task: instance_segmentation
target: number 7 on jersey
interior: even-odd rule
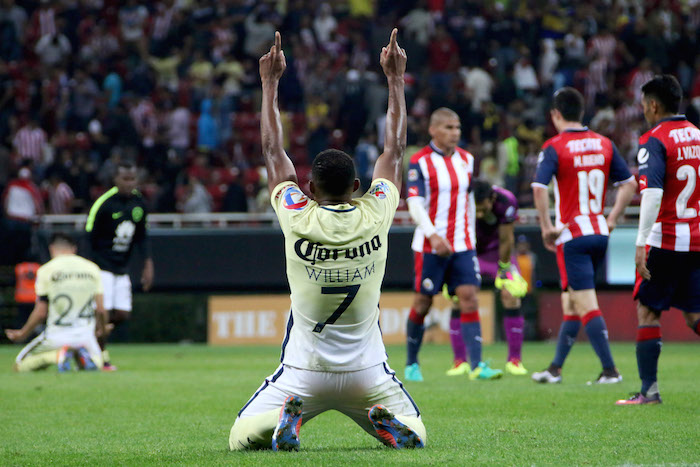
[[[329,318],[324,322],[318,322],[312,332],[320,333],[327,324],[334,324],[344,311],[345,312],[352,302],[360,288],[360,285],[349,285],[351,286],[337,287],[322,287],[321,292],[323,294],[347,294],[345,298],[342,302]]]

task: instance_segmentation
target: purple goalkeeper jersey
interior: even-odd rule
[[[502,224],[514,223],[518,218],[518,202],[514,194],[507,190],[497,186],[493,186],[496,196],[493,204],[492,213],[481,219],[478,219],[476,223],[476,247],[477,255],[481,255],[489,251],[498,250],[499,244],[499,236],[498,227]]]

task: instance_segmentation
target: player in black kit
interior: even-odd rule
[[[86,225],[90,252],[88,257],[99,266],[102,272],[102,279],[104,290],[104,308],[109,311],[110,323],[116,325],[129,319],[132,308],[131,280],[128,274],[129,263],[134,246],[141,250],[145,259],[141,280],[143,290],[148,291],[152,285],[154,269],[146,226],[147,214],[145,204],[140,193],[136,190],[137,180],[137,169],[135,163],[128,161],[122,161],[118,165],[114,179],[115,186],[98,198],[90,210]],[[110,362],[109,355],[105,350],[106,336],[102,336],[99,340],[100,345],[103,350],[104,370],[111,371],[117,370]]]

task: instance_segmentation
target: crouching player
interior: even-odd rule
[[[37,299],[36,304],[25,325],[20,329],[5,329],[6,336],[14,342],[19,342],[27,338],[36,326],[46,321],[46,329],[22,349],[16,359],[13,370],[23,372],[43,369],[53,364],[58,364],[59,371],[71,370],[71,359],[76,358],[79,368],[87,370],[96,370],[102,367],[101,351],[97,342],[96,333],[103,333],[107,314],[103,306],[101,277],[99,267],[88,260],[76,255],[76,246],[72,238],[67,235],[59,233],[53,236],[50,242],[49,249],[52,259],[38,269],[35,288]]]
[[[476,207],[476,248],[482,280],[491,280],[500,292],[500,297],[504,310],[503,323],[508,349],[506,372],[515,375],[526,375],[527,371],[521,361],[521,350],[523,341],[524,319],[521,312],[521,299],[527,292],[528,284],[520,275],[516,265],[517,261],[514,255],[514,223],[518,218],[518,203],[516,197],[509,191],[482,180],[475,180],[472,185],[472,190]],[[450,321],[450,337],[454,355],[454,365],[447,373],[450,377],[470,373],[470,366],[466,363],[467,351],[461,334],[460,315],[459,307],[454,306]]]

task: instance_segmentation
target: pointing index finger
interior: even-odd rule
[[[275,52],[278,53],[281,51],[281,36],[278,30],[275,33],[275,43],[274,48],[275,46]]]

